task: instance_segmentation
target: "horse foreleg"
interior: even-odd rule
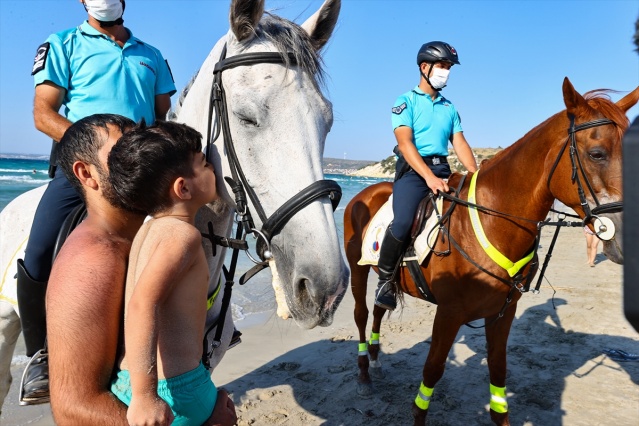
[[[21,329],[20,320],[13,305],[5,301],[0,301],[0,412],[12,381],[11,370],[11,363],[15,348]]]
[[[366,302],[367,282],[370,266],[364,265],[357,265],[357,259],[349,260],[351,271],[351,290],[355,301],[354,308],[354,319],[359,332],[358,355],[358,366],[359,370],[357,391],[360,396],[368,396],[372,395],[372,381],[369,372],[369,368],[368,347],[366,337],[366,329],[369,312]]]
[[[375,305],[373,311],[373,321],[370,341],[368,349],[370,360],[370,366],[369,370],[371,375],[377,379],[385,378],[384,375],[381,364],[379,360],[380,348],[379,338],[383,316],[386,314],[387,310]]]
[[[516,310],[516,303],[510,306],[504,313],[503,317],[497,319],[497,315],[486,319],[487,360],[489,369],[490,381],[490,391],[491,395],[490,404],[490,413],[492,421],[497,425],[502,426],[509,426],[508,406],[506,400],[506,391],[507,357],[506,353],[508,337],[515,314]]]
[[[431,346],[423,370],[423,380],[420,386],[418,394],[413,403],[412,410],[415,426],[421,426],[425,425],[431,396],[436,383],[440,380],[444,372],[447,357],[456,337],[458,331],[462,324],[458,319],[453,316],[445,314],[441,307],[437,309],[433,325]]]

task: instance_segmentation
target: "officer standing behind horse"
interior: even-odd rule
[[[423,45],[418,52],[417,61],[420,71],[420,83],[412,90],[400,96],[392,109],[392,123],[399,150],[395,180],[393,187],[393,221],[387,229],[382,243],[378,265],[379,273],[379,281],[374,304],[388,310],[395,310],[396,303],[395,273],[401,256],[405,249],[413,219],[420,201],[430,193],[447,192],[449,188],[445,180],[452,174],[447,160],[449,140],[462,164],[469,172],[476,172],[477,165],[472,151],[463,134],[459,115],[451,102],[439,93],[446,85],[452,65],[459,64],[457,51],[449,44],[439,41],[433,41]]]
[[[53,34],[38,48],[32,70],[35,85],[34,114],[35,127],[50,137],[57,143],[73,122],[96,113],[116,113],[138,122],[143,118],[150,124],[157,118],[164,119],[170,107],[170,96],[175,93],[175,86],[168,65],[158,49],[136,38],[123,24],[125,0],[80,0],[88,14],[88,19],[78,27]],[[27,356],[33,357],[25,372],[21,394],[21,405],[48,401],[48,370],[46,354],[40,351],[45,346],[46,326],[44,298],[51,268],[54,248],[59,230],[67,215],[83,201],[61,171],[57,169],[38,206],[25,252],[25,261],[18,260],[17,296]],[[64,116],[58,112],[64,105]]]

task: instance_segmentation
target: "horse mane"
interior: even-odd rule
[[[262,19],[254,30],[254,37],[249,38],[246,42],[240,44],[240,51],[245,50],[256,41],[266,41],[272,43],[283,56],[287,69],[291,67],[290,61],[287,52],[293,53],[299,68],[304,72],[313,77],[313,81],[317,89],[324,85],[324,77],[323,62],[308,33],[300,25],[265,11]],[[182,90],[175,106],[168,112],[167,119],[172,121],[176,119],[188,93],[199,73],[199,68],[194,75]]]
[[[585,93],[583,96],[586,100],[589,106],[611,120],[615,123],[619,138],[621,138],[629,124],[629,120],[622,109],[617,106],[610,98],[609,93],[617,93],[617,91],[606,89],[596,89]],[[491,164],[509,152],[511,147],[513,147],[519,142],[527,137],[528,135],[538,131],[551,121],[560,116],[565,115],[565,110],[562,111],[552,116],[532,129],[510,146],[502,150],[489,159],[484,160],[480,163],[482,167]],[[578,111],[581,113],[585,111]]]
[[[186,97],[188,95],[189,91],[193,84],[199,74],[200,69],[199,68],[191,78],[185,87],[181,91],[175,107],[171,108],[167,115],[167,121],[175,121]]]
[[[245,49],[256,40],[264,40],[273,44],[279,52],[283,53],[286,67],[290,66],[287,52],[293,52],[298,66],[304,72],[313,77],[315,85],[319,88],[324,82],[324,75],[323,64],[319,53],[314,46],[310,36],[301,26],[293,22],[265,11],[264,16],[255,29],[255,36],[240,45]]]
[[[621,139],[625,131],[629,125],[629,120],[624,111],[611,101],[608,93],[619,93],[609,89],[596,89],[588,92],[584,94],[584,97],[587,101],[590,107],[598,111],[603,115],[614,122],[616,126],[619,138]]]

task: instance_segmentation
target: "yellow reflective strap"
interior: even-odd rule
[[[380,335],[379,333],[371,332],[371,336],[369,342],[369,344],[379,344],[379,339]]]
[[[213,294],[207,299],[207,310],[209,310],[213,305],[217,296],[219,293],[222,286],[222,279],[220,275],[220,279],[217,287]]]
[[[419,391],[415,399],[415,404],[422,410],[427,410],[429,406],[430,402],[430,398],[433,393],[433,388],[429,388],[425,386],[422,381],[420,385]]]
[[[367,347],[367,343],[365,342],[363,343],[359,343],[358,346],[358,355],[366,355],[368,354]]]
[[[491,384],[490,385],[490,391],[491,395],[490,404],[490,409],[498,413],[502,414],[508,412],[508,406],[506,398],[506,387],[497,387]]]
[[[501,267],[507,271],[510,277],[515,276],[520,270],[524,266],[534,257],[535,249],[522,259],[514,263],[504,255],[496,248],[491,244],[483,229],[480,219],[478,211],[476,207],[469,206],[468,209],[472,226],[477,239],[481,246],[491,259]],[[472,175],[469,191],[468,200],[470,203],[477,204],[476,199],[476,183],[479,170]]]

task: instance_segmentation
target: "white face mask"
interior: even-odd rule
[[[100,21],[107,22],[115,21],[123,16],[123,8],[120,0],[85,0],[85,6],[89,15]]]
[[[432,75],[429,79],[431,86],[435,89],[440,89],[446,86],[447,81],[449,76],[450,70],[442,68],[433,68]]]

